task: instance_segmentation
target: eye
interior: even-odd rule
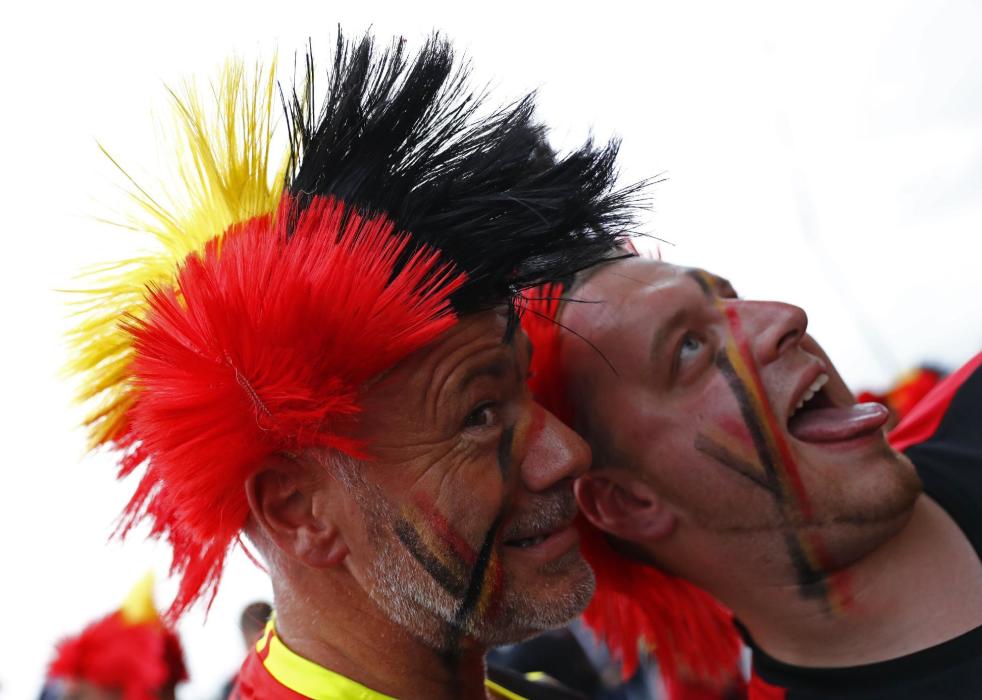
[[[700,333],[688,331],[678,340],[672,359],[671,376],[673,380],[688,381],[698,374],[700,368],[705,366],[711,354],[708,350],[708,339]]]
[[[698,353],[704,346],[704,342],[698,337],[688,332],[682,339],[679,345],[677,358],[682,362]]]
[[[471,412],[464,421],[464,428],[489,428],[497,426],[500,422],[500,413],[498,404],[494,402],[487,402],[480,405]]]

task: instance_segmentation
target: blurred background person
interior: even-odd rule
[[[49,666],[48,681],[42,691],[41,700],[174,700],[176,685],[188,679],[181,643],[176,633],[161,621],[153,602],[153,577],[149,573],[134,588],[118,610],[93,622],[77,635],[63,639],[57,646],[55,657]]]

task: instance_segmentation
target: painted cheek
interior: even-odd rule
[[[760,470],[748,471],[745,455],[727,453],[726,446],[713,442],[713,436],[703,436],[703,442],[695,448],[713,455],[718,461],[757,482],[771,492],[786,521],[785,539],[791,561],[798,574],[802,595],[824,598],[832,611],[840,611],[852,605],[846,579],[840,575],[828,575],[830,571],[827,547],[820,533],[813,531],[802,531],[790,523],[800,519],[808,522],[813,516],[811,504],[802,482],[796,462],[764,389],[755,360],[743,331],[741,321],[735,307],[717,300],[717,308],[726,318],[729,334],[724,347],[718,354],[716,364],[725,377],[740,407],[744,423],[752,439]]]
[[[492,610],[497,611],[499,607],[497,601],[504,584],[497,552],[500,544],[499,539],[502,517],[500,513],[485,535],[475,563],[471,570],[466,590],[451,624],[450,637],[447,644],[448,660],[452,662],[459,652],[460,642],[469,623],[474,619],[488,614]]]
[[[753,440],[746,424],[738,416],[726,414],[716,419],[714,427],[718,429],[718,433],[726,436],[727,442],[731,445],[735,444],[739,445],[741,450],[748,451],[753,450]]]
[[[455,530],[448,519],[441,513],[428,495],[424,494],[414,494],[413,500],[416,510],[427,527],[433,534],[441,548],[453,555],[469,566],[473,565],[476,560],[477,554],[462,535]]]
[[[409,553],[432,579],[444,590],[455,598],[460,598],[464,595],[465,587],[464,567],[457,565],[460,561],[447,557],[446,553],[432,547],[418,525],[408,518],[403,517],[397,520],[393,527],[399,540]]]

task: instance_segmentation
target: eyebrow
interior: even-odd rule
[[[728,291],[735,293],[734,287],[728,279],[712,273],[704,271],[704,274],[708,276],[713,282],[713,291],[717,296]]]
[[[722,291],[727,291],[731,292],[735,296],[739,296],[731,282],[728,279],[720,277],[715,277],[716,282],[718,288]]]
[[[736,296],[736,290],[728,279],[701,269],[691,268],[686,270],[684,274],[698,285],[704,295],[708,297],[714,295],[719,296],[719,292],[731,292]],[[707,284],[707,276],[712,282],[712,288]]]
[[[715,284],[719,279],[705,271],[700,269],[691,268],[684,271],[685,276],[694,281],[699,287],[704,295],[708,297],[714,292],[714,289],[710,288],[705,277],[707,276],[711,277]]]

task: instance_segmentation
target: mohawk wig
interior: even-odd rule
[[[640,644],[648,647],[655,654],[672,700],[683,700],[692,686],[722,688],[737,677],[740,643],[729,613],[706,592],[684,580],[622,556],[615,551],[602,533],[580,516],[581,551],[595,572],[596,591],[583,616],[585,622],[619,660],[624,678],[630,678],[637,669]],[[574,409],[566,394],[561,362],[561,344],[566,338],[558,319],[562,303],[563,284],[550,284],[530,293],[523,303],[522,324],[535,349],[530,370],[530,386],[536,399],[568,425],[575,425]]]
[[[352,47],[339,38],[324,105],[316,113],[313,102],[315,70],[308,58],[306,89],[301,97],[295,93],[289,107],[293,156],[287,186],[303,204],[313,196],[332,196],[360,210],[386,214],[400,230],[411,232],[411,251],[424,246],[439,250],[441,257],[468,275],[452,298],[454,308],[463,314],[510,302],[519,291],[569,275],[606,257],[618,240],[631,231],[640,185],[613,192],[618,142],[596,149],[590,141],[574,152],[558,158],[545,140],[545,128],[533,119],[534,94],[480,118],[483,98],[469,91],[466,66],[456,69],[450,44],[434,36],[412,60],[407,59],[401,40],[379,54],[368,37]]]
[[[139,188],[135,199],[152,220],[133,227],[154,233],[164,249],[159,255],[103,267],[73,338],[77,355],[71,367],[82,375],[81,399],[98,402],[87,421],[94,446],[106,444],[121,452],[121,476],[146,468],[122,522],[123,533],[142,518],[173,547],[172,570],[182,577],[170,615],[175,618],[205,592],[214,596],[228,550],[237,540],[249,514],[243,484],[272,453],[321,445],[364,458],[372,449],[352,439],[359,412],[363,385],[448,329],[459,315],[512,303],[519,290],[569,275],[603,258],[630,228],[638,187],[613,192],[616,143],[597,149],[589,143],[563,158],[553,153],[533,117],[533,97],[484,115],[445,39],[432,38],[413,59],[406,58],[401,40],[379,54],[368,36],[352,44],[339,37],[323,107],[315,109],[313,60],[308,54],[305,85],[285,99],[290,150],[282,155],[285,171],[270,169],[270,78],[246,79],[241,68],[230,68],[218,90],[218,123],[210,126],[195,99],[176,102],[188,145],[180,173],[188,194],[182,210],[172,214]]]

